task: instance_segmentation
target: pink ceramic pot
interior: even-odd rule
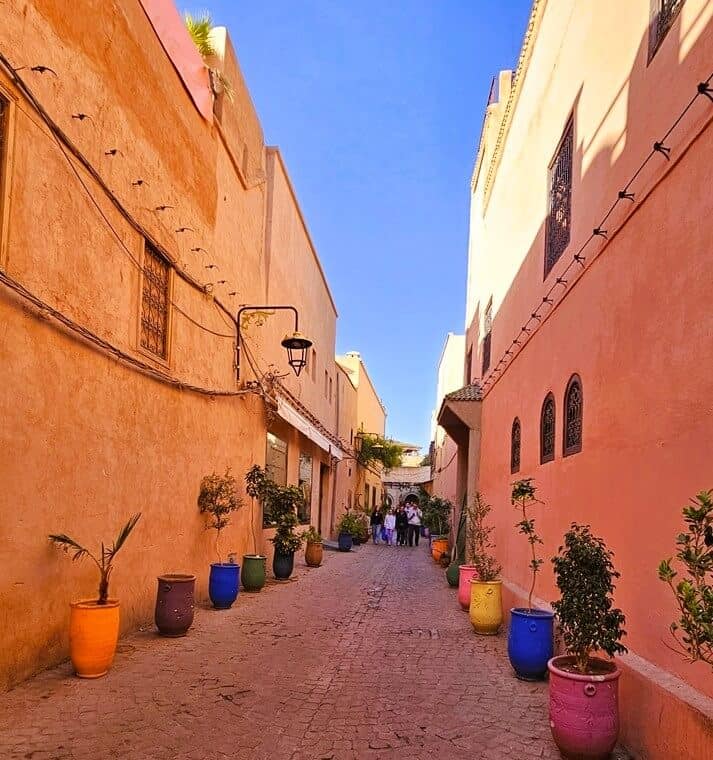
[[[470,565],[460,565],[459,570],[458,599],[459,604],[464,610],[468,611],[470,606],[471,592],[471,586],[470,581],[477,578],[477,571],[475,567]]]
[[[618,697],[618,682],[621,672],[613,664],[597,659],[593,661],[603,669],[601,675],[583,675],[562,670],[561,666],[573,663],[573,657],[555,657],[548,661],[549,679],[549,705],[550,725],[554,741],[564,757],[570,760],[605,760],[616,746],[619,730]],[[610,672],[606,672],[607,666],[615,668]]]

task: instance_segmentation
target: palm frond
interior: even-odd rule
[[[210,39],[211,32],[213,28],[213,22],[209,13],[205,12],[197,18],[186,12],[184,19],[186,27],[200,55],[205,58],[215,55],[217,52]]]
[[[110,548],[106,550],[106,556],[110,561],[121,548],[131,533],[141,517],[141,512],[133,515],[121,530],[115,542]]]
[[[73,539],[65,534],[50,534],[48,537],[51,542],[60,547],[66,552],[69,552],[71,548],[76,551],[72,557],[73,561],[80,559],[85,555],[89,555],[91,556],[88,550]]]

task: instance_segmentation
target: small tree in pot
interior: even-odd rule
[[[258,592],[265,586],[266,574],[265,567],[266,557],[257,551],[257,540],[255,530],[255,523],[254,506],[256,501],[263,507],[263,514],[260,521],[264,526],[264,516],[268,511],[265,506],[270,504],[270,494],[276,486],[273,481],[269,479],[264,469],[255,464],[245,475],[245,483],[246,491],[251,500],[250,519],[251,532],[253,544],[253,553],[244,555],[241,576],[243,588],[250,592]]]
[[[547,610],[533,608],[532,601],[537,575],[543,563],[542,559],[537,556],[536,546],[543,543],[535,528],[535,521],[528,512],[537,504],[544,504],[536,496],[536,488],[531,477],[514,482],[512,486],[511,503],[521,513],[521,519],[516,525],[520,533],[525,536],[529,545],[531,557],[528,565],[532,575],[527,608],[511,608],[511,619],[508,640],[508,652],[511,663],[518,677],[525,680],[538,680],[543,678],[547,672],[547,665],[554,652],[553,633],[553,613]]]
[[[607,758],[615,746],[618,734],[618,680],[620,672],[613,663],[591,656],[594,651],[602,651],[611,657],[628,651],[620,642],[624,634],[625,615],[613,605],[614,580],[620,577],[612,562],[613,555],[602,539],[593,535],[589,526],[574,523],[565,535],[564,544],[552,560],[557,585],[560,591],[560,599],[552,604],[558,619],[561,633],[568,655],[554,658],[549,662],[550,680],[550,720],[554,739],[563,754],[593,758]],[[581,692],[571,684],[573,680],[581,685]],[[580,692],[588,698],[583,707]]]
[[[298,509],[304,502],[304,494],[297,486],[275,487],[270,490],[269,498],[272,517],[276,525],[276,532],[274,537],[270,539],[275,549],[273,560],[273,571],[276,578],[280,580],[287,580],[292,573],[294,566],[294,554],[301,546],[304,538],[296,530],[299,524],[298,515]]]
[[[682,510],[688,532],[679,534],[676,541],[678,548],[676,557],[687,575],[676,582],[679,573],[672,567],[672,559],[662,561],[658,570],[659,578],[671,588],[680,612],[680,620],[671,624],[670,630],[678,646],[677,652],[691,662],[704,662],[713,667],[713,491],[702,491]]]
[[[98,598],[71,603],[70,616],[70,656],[77,675],[87,678],[95,678],[106,674],[113,661],[119,634],[119,601],[109,598],[109,582],[113,569],[113,562],[141,517],[140,513],[132,516],[123,527],[112,545],[106,546],[102,541],[100,554],[97,556],[66,534],[50,534],[49,539],[54,545],[59,547],[66,553],[73,553],[72,560],[76,561],[88,557],[95,565],[99,573]]]
[[[502,623],[502,596],[500,575],[501,567],[493,553],[495,543],[492,537],[494,527],[485,523],[492,508],[478,492],[470,509],[468,532],[469,555],[475,571],[470,583],[470,619],[476,633],[483,635],[496,635]]]
[[[238,594],[240,566],[231,562],[223,564],[221,555],[220,542],[222,532],[229,523],[231,514],[243,506],[243,500],[238,496],[236,482],[228,467],[223,477],[213,473],[202,478],[198,500],[199,512],[206,516],[206,529],[216,530],[215,543],[215,550],[218,562],[211,564],[209,583],[209,595],[213,604],[216,609],[230,609]]]

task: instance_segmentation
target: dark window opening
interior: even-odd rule
[[[491,347],[492,325],[492,298],[491,298],[485,312],[484,319],[484,336],[482,346],[482,368],[481,377],[484,377],[490,366],[491,360]]]
[[[520,468],[521,444],[521,425],[519,419],[515,418],[513,422],[511,434],[511,474],[519,472]]]
[[[583,401],[583,394],[581,382],[578,376],[574,375],[570,380],[566,388],[564,403],[565,413],[564,428],[563,455],[566,456],[580,452],[582,447]]]
[[[167,358],[168,344],[169,287],[169,265],[157,251],[147,244],[144,259],[141,316],[141,334],[140,343],[143,348],[163,359]]]
[[[570,241],[571,227],[572,162],[573,150],[573,122],[571,118],[566,127],[550,169],[549,176],[549,207],[546,228],[544,277],[546,277],[567,247]]]
[[[686,0],[651,0],[651,18],[649,30],[649,39],[648,62],[651,61],[664,39],[673,25],[685,1]]]
[[[540,460],[542,464],[553,460],[555,453],[555,425],[556,417],[555,400],[553,394],[549,393],[545,399],[541,410],[540,433]]]

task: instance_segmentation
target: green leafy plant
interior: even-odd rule
[[[272,525],[272,517],[270,513],[270,508],[271,502],[270,497],[273,491],[278,486],[267,475],[266,471],[258,465],[254,465],[245,475],[245,481],[246,491],[251,500],[251,515],[252,513],[252,506],[256,500],[261,504],[263,512],[262,522],[264,527]],[[254,530],[254,525],[251,520],[251,525],[253,525],[253,541],[256,552],[257,546]]]
[[[309,530],[303,533],[304,540],[308,543],[321,543],[323,539],[320,533],[314,526],[310,526]]]
[[[423,513],[422,522],[425,527],[427,527],[432,535],[447,535],[450,530],[450,521],[453,508],[453,504],[448,500],[435,496],[430,496],[426,491],[422,489],[420,494],[419,505]]]
[[[295,531],[299,524],[298,511],[304,502],[304,496],[302,490],[298,487],[293,485],[283,487],[273,484],[268,487],[271,513],[276,526],[275,536],[270,539],[274,546],[276,552],[283,554],[292,554],[300,548],[303,542],[303,535]]]
[[[401,465],[402,457],[404,450],[402,446],[394,442],[377,435],[360,435],[359,437],[361,442],[356,457],[357,462],[364,467],[371,465],[378,462],[386,469],[392,469]]]
[[[200,488],[198,503],[200,513],[207,516],[206,528],[216,530],[215,549],[219,564],[221,560],[220,545],[221,532],[229,523],[229,515],[243,506],[243,500],[237,495],[236,480],[230,473],[229,467],[223,477],[214,473],[203,477]]]
[[[701,661],[713,666],[713,490],[700,492],[682,511],[688,532],[678,534],[676,541],[678,549],[676,557],[687,575],[676,582],[679,573],[672,566],[672,558],[661,562],[658,569],[659,578],[671,588],[680,612],[679,621],[671,623],[670,630],[678,645],[677,652],[691,662]]]
[[[107,604],[108,598],[109,583],[115,557],[126,541],[141,517],[141,513],[137,513],[130,518],[120,531],[112,546],[106,546],[102,541],[100,553],[98,557],[76,541],[65,534],[50,534],[49,539],[53,544],[59,547],[66,553],[73,552],[72,560],[76,561],[88,556],[93,561],[99,571],[100,577],[97,602],[98,606]]]
[[[337,532],[351,535],[352,536],[361,536],[361,525],[358,515],[351,510],[347,509],[340,519],[337,525]]]
[[[536,488],[532,482],[533,478],[528,478],[517,481],[512,485],[511,502],[522,514],[522,519],[514,526],[526,537],[531,549],[531,558],[529,565],[532,575],[532,581],[528,596],[528,611],[532,610],[532,599],[536,582],[536,577],[543,563],[542,559],[537,557],[535,545],[544,543],[535,531],[535,520],[527,516],[527,510],[535,504],[544,504],[536,496]]]
[[[211,35],[214,28],[214,24],[211,16],[208,12],[204,12],[196,17],[189,13],[184,14],[184,23],[189,34],[201,57],[205,60],[217,55],[217,51],[211,40]],[[208,66],[212,91],[217,96],[222,90],[231,103],[234,99],[234,90],[230,81],[218,68]]]
[[[559,622],[559,629],[567,651],[574,657],[576,670],[584,675],[592,669],[590,662],[592,651],[600,650],[611,656],[628,651],[619,641],[627,634],[624,629],[625,617],[621,610],[613,606],[614,580],[620,577],[612,562],[613,554],[602,539],[593,535],[589,526],[573,523],[564,538],[564,545],[559,547],[557,556],[552,558],[556,582],[560,592],[560,600],[551,603]]]
[[[486,524],[486,520],[491,511],[491,507],[484,499],[480,493],[476,492],[467,509],[467,562],[476,568],[479,580],[486,582],[496,581],[501,571],[501,566],[493,555],[494,542],[492,538],[494,527]]]

